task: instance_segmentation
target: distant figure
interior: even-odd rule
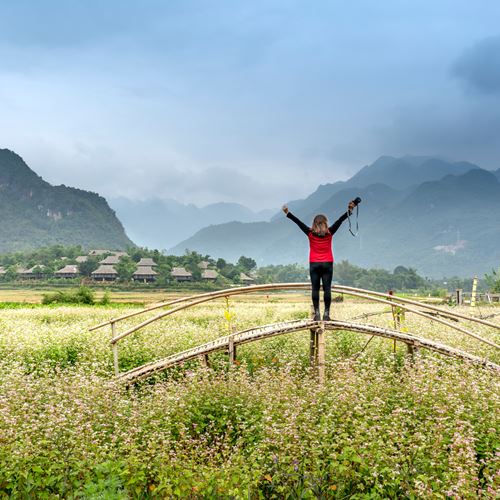
[[[319,214],[314,217],[312,228],[307,226],[289,211],[288,207],[285,204],[282,209],[286,216],[298,225],[301,230],[308,236],[310,248],[309,258],[310,266],[310,276],[312,288],[312,299],[314,310],[314,320],[318,322],[321,318],[319,304],[319,293],[321,281],[323,285],[324,299],[324,307],[323,321],[330,321],[331,290],[331,286],[333,274],[333,268],[332,237],[342,224],[352,212],[356,205],[354,201],[350,201],[348,205],[348,211],[341,216],[334,224],[328,227],[328,220],[325,215]]]

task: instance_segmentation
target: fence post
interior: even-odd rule
[[[317,367],[318,362],[317,358],[318,352],[318,340],[317,327],[310,329],[310,367],[313,368]],[[315,317],[314,316],[314,308],[311,304],[311,318]]]
[[[456,289],[456,301],[457,305],[463,305],[463,289]]]
[[[118,348],[118,344],[116,341],[112,346],[113,352],[113,356],[114,372],[116,377],[120,376],[119,375],[119,367]],[[114,339],[116,335],[116,326],[115,322],[112,322],[111,325],[112,339]]]
[[[326,352],[325,345],[325,330],[323,326],[317,329],[317,360],[318,380],[320,384],[324,384],[325,380],[325,350]]]
[[[229,336],[228,341],[229,361],[230,364],[232,365],[236,363],[237,352],[236,346],[234,343],[234,332],[232,332]]]
[[[203,368],[209,368],[210,366],[208,354],[203,354],[199,356],[199,359],[200,363]]]
[[[474,276],[473,281],[472,288],[471,301],[470,305],[471,307],[475,307],[476,306],[477,292],[478,280],[477,276]]]

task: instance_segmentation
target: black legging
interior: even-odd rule
[[[319,296],[320,284],[322,280],[323,286],[325,309],[329,309],[331,304],[331,286],[333,274],[333,262],[310,262],[310,276],[312,287],[312,301],[315,309],[319,309]]]

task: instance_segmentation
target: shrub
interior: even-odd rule
[[[94,293],[91,289],[87,287],[81,286],[75,291],[60,291],[53,293],[48,293],[43,295],[42,302],[44,304],[86,304],[90,305],[95,304]]]

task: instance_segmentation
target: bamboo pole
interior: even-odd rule
[[[500,366],[487,360],[430,340],[410,334],[375,326],[341,321],[323,322],[324,330],[344,330],[392,339],[396,339],[407,344],[411,344],[415,348],[422,347],[446,356],[453,357],[484,366],[500,372]],[[138,367],[120,375],[119,379],[127,383],[133,383],[138,380],[143,379],[155,373],[183,363],[191,359],[217,351],[227,350],[230,336],[224,336],[204,344],[173,355],[163,359]],[[233,334],[235,346],[256,341],[273,336],[311,329],[317,327],[318,323],[311,320],[298,320],[262,326]]]
[[[246,291],[241,291],[244,289],[226,290],[209,294],[202,294],[198,296],[194,296],[183,300],[188,300],[193,298],[200,297],[198,300],[193,300],[190,302],[156,315],[129,329],[115,337],[114,342],[116,342],[142,328],[162,318],[170,315],[187,308],[219,298],[224,298],[230,295],[234,295],[264,290],[261,288],[258,290],[252,290],[258,286],[258,285],[250,287],[244,287]],[[303,286],[303,284],[291,284],[291,286],[282,287],[288,289],[297,289],[297,286]],[[271,289],[279,289],[274,287]],[[178,300],[174,302],[181,302]]]
[[[450,318],[455,317],[474,322],[500,330],[500,325],[475,317],[466,315],[461,313],[445,311],[437,307],[410,299],[404,298],[397,296],[397,301],[409,304],[416,305],[423,308],[438,312],[439,313]],[[381,297],[390,297],[390,295],[384,293],[357,288],[338,285],[332,286],[332,291],[342,292],[343,291],[353,291]]]
[[[209,368],[210,366],[208,354],[201,354],[199,357],[199,361],[202,367],[205,368]]]
[[[344,287],[335,285],[332,289],[341,289],[345,294],[362,298],[385,304],[392,306],[395,305],[408,311],[423,317],[437,322],[447,326],[476,339],[493,347],[500,349],[499,345],[467,330],[437,317],[433,317],[428,314],[408,306],[403,303],[414,303],[421,307],[425,305],[413,300],[397,298],[397,303],[394,296],[377,292],[362,293],[356,290],[363,290],[352,287]],[[223,295],[220,291],[217,297],[204,295],[202,298],[169,310],[148,319],[113,338],[111,343],[114,344],[134,332],[162,318],[184,309],[218,298],[219,296],[223,297],[229,294],[230,291]],[[437,307],[432,309],[441,312]],[[295,286],[299,284],[292,284]]]
[[[397,303],[393,298],[390,303],[415,314],[420,316],[442,324],[447,326],[458,331],[476,339],[493,347],[500,349],[500,345],[486,339],[467,330],[442,319],[428,315],[428,314],[412,308],[408,306],[398,302]],[[354,296],[362,298],[367,298],[374,301],[382,303],[387,303],[388,301],[382,298],[370,297],[369,295],[352,291],[347,291],[344,293]]]
[[[286,290],[294,289],[297,290],[305,290],[310,289],[310,283],[281,283],[277,284],[255,285],[250,286],[205,293],[181,298],[159,304],[103,322],[89,329],[90,332],[112,323],[121,321],[150,311],[184,302],[195,301],[194,305],[202,302],[196,302],[196,299],[200,299],[204,297],[210,297],[209,301],[229,295],[236,295],[263,291]],[[485,320],[480,318],[469,316],[459,313],[446,311],[434,306],[409,299],[398,297],[398,301],[410,304],[417,305],[425,309],[431,310],[449,318],[459,318],[465,320],[474,322],[500,330],[500,325]],[[331,290],[340,293],[350,290],[380,297],[389,297],[388,294],[352,287],[334,285]]]
[[[119,376],[119,364],[118,349],[118,345],[117,343],[113,343],[113,360],[115,376]],[[116,333],[116,325],[113,321],[113,323],[111,323],[112,339],[112,343],[115,337]]]
[[[320,385],[323,385],[325,381],[325,361],[326,353],[325,338],[325,334],[324,323],[317,330],[317,365],[318,381]]]
[[[170,301],[159,303],[149,307],[111,319],[90,328],[89,331],[93,331],[99,329],[112,323],[122,321],[130,318],[139,315],[161,308],[196,299],[206,297],[210,297],[211,300],[231,295],[237,295],[262,291],[286,290],[290,289],[301,290],[305,290],[310,289],[310,283],[298,283],[282,283],[272,284],[254,285],[222,290],[214,292],[208,292],[201,294],[179,298]]]
[[[236,347],[233,334],[231,334],[228,339],[228,343],[229,361],[230,365],[234,365],[236,361]]]

